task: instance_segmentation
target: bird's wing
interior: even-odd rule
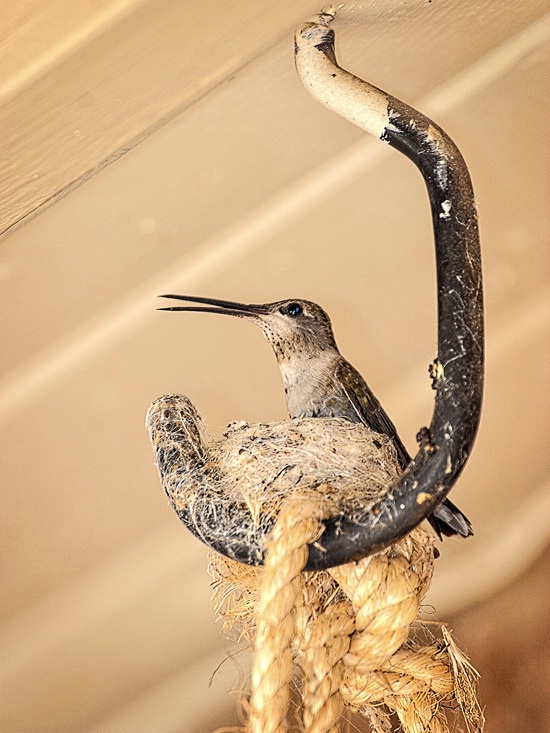
[[[399,463],[403,469],[407,466],[411,459],[397,432],[396,428],[362,377],[352,365],[342,359],[337,366],[336,378],[342,386],[345,394],[357,416],[358,420],[374,431],[388,436],[392,441],[396,450]]]
[[[337,368],[336,376],[359,421],[374,431],[386,435],[391,439],[396,450],[398,461],[404,471],[411,459],[397,432],[395,427],[377,399],[356,369],[345,361],[341,361]],[[450,536],[457,534],[467,538],[474,533],[468,519],[447,497],[427,518],[441,540],[443,535]]]

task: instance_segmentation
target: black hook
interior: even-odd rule
[[[325,26],[332,19],[330,15],[306,26],[298,33],[311,36],[310,45],[328,61],[324,70],[327,81],[336,76],[330,69],[338,69],[358,92],[368,108],[370,98],[378,105],[384,100],[386,110],[376,109],[377,119],[384,118],[380,138],[405,155],[419,168],[427,187],[430,200],[436,251],[438,298],[438,356],[431,368],[432,383],[436,390],[435,407],[429,431],[430,440],[422,442],[419,452],[398,481],[377,504],[354,516],[335,517],[326,521],[324,533],[315,545],[310,546],[307,569],[324,569],[369,555],[400,539],[415,527],[441,503],[457,480],[471,452],[480,419],[483,387],[484,333],[481,259],[475,198],[467,166],[458,148],[445,132],[425,116],[399,100],[382,92],[342,70],[336,63],[334,46],[335,34]],[[322,102],[338,111],[338,103],[330,96]],[[355,123],[373,133],[372,126],[353,118]],[[301,48],[296,44],[297,64]]]
[[[421,172],[429,192],[436,248],[438,296],[438,356],[431,368],[432,383],[436,390],[435,407],[429,430],[424,432],[419,451],[406,470],[380,501],[369,508],[326,520],[324,532],[314,545],[310,545],[306,570],[321,570],[352,561],[381,550],[404,536],[429,515],[444,499],[458,478],[470,454],[480,419],[483,385],[483,308],[481,262],[476,207],[468,169],[457,147],[444,131],[426,117],[407,105],[345,72],[335,63],[334,32],[326,27],[332,16],[324,14],[315,22],[306,25],[298,32],[308,37],[305,51],[319,58],[318,66],[326,66],[318,73],[321,87],[332,84],[336,94],[320,100],[340,113],[337,99],[342,80],[354,88],[368,118],[370,99],[375,101],[374,124],[363,124],[352,115],[345,115],[411,159]],[[246,564],[258,565],[263,562],[262,545],[268,527],[263,526],[250,536],[250,526],[245,537],[241,531],[242,518],[235,504],[234,528],[218,528],[215,507],[207,508],[210,497],[203,497],[205,511],[193,512],[187,507],[175,508],[180,518],[193,533],[220,553]],[[162,476],[173,468],[174,450],[179,451],[185,464],[185,449],[178,446],[177,427],[171,422],[174,449],[170,450],[169,461],[164,451],[157,450],[157,462]],[[185,418],[199,432],[198,419],[192,407],[179,407],[187,411]],[[298,43],[296,48],[298,68],[304,48]],[[201,527],[195,520],[201,515]]]

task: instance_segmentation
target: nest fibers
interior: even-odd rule
[[[286,730],[292,672],[298,668],[303,690],[303,729],[308,733],[336,732],[344,704],[367,716],[374,731],[390,731],[392,712],[397,715],[406,733],[444,733],[448,731],[445,708],[460,708],[470,731],[482,722],[475,696],[475,674],[444,628],[443,640],[423,639],[411,631],[412,625],[426,629],[417,617],[432,576],[435,551],[433,538],[419,527],[387,549],[356,562],[319,572],[304,572],[309,546],[322,533],[324,519],[342,512],[352,515],[380,499],[400,474],[391,441],[363,426],[338,419],[296,419],[280,423],[252,425],[232,423],[221,441],[213,441],[192,403],[181,395],[168,395],[155,401],[148,411],[147,422],[163,487],[176,513],[191,531],[213,548],[223,539],[223,548],[249,548],[250,566],[210,552],[214,605],[226,631],[239,634],[255,646],[249,725],[251,733]],[[265,567],[256,567],[265,556]]]
[[[276,423],[249,425],[245,423],[231,423],[222,440],[215,441],[209,436],[202,420],[189,399],[179,395],[167,395],[152,403],[147,416],[147,424],[156,454],[163,487],[176,513],[192,532],[212,547],[221,539],[237,547],[259,544],[251,549],[251,565],[260,563],[264,549],[262,542],[272,528],[282,500],[293,493],[313,493],[323,500],[325,518],[344,512],[351,515],[377,501],[400,476],[395,451],[388,437],[374,433],[365,426],[341,419],[325,418],[306,418]]]

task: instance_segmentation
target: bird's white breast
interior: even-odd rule
[[[288,412],[291,417],[295,417],[311,415],[316,413],[320,402],[329,385],[333,383],[335,368],[339,357],[337,353],[327,352],[321,352],[320,354],[310,358],[291,358],[283,360],[279,364],[284,385]]]

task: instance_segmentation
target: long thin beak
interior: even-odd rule
[[[195,303],[202,303],[216,307],[194,306],[177,306],[158,308],[158,310],[169,311],[184,311],[207,312],[219,313],[243,317],[251,317],[265,315],[268,311],[265,305],[252,305],[204,297],[189,296],[170,294],[165,294],[158,297],[185,301]]]

